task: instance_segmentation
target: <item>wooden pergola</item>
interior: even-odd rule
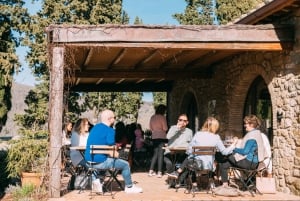
[[[50,111],[49,124],[50,138],[50,182],[49,189],[50,197],[60,197],[60,167],[60,159],[61,132],[63,113],[63,98],[65,86],[70,86],[70,90],[82,91],[171,91],[173,81],[178,79],[209,78],[213,72],[213,65],[241,53],[256,51],[281,51],[292,47],[294,36],[291,27],[285,26],[261,25],[199,26],[138,26],[116,25],[81,26],[52,25],[47,28],[50,68]]]

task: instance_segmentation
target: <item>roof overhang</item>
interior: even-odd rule
[[[293,29],[289,26],[257,25],[199,26],[139,26],[117,25],[78,26],[56,25],[52,25],[47,28],[48,40],[48,49],[59,46],[64,47],[65,55],[65,69],[69,70],[67,74],[72,76],[65,76],[65,83],[72,86],[70,90],[83,91],[167,91],[171,89],[173,81],[178,79],[209,78],[213,72],[213,66],[223,60],[244,52],[263,51],[280,51],[292,48],[294,37]]]

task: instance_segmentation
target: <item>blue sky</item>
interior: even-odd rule
[[[172,25],[177,25],[178,23],[174,18],[173,20],[172,15],[176,13],[181,13],[184,11],[186,4],[185,0],[123,0],[123,8],[128,14],[130,18],[130,24],[133,24],[135,17],[138,16],[143,22],[143,24],[152,24],[167,25],[165,24]]]
[[[123,0],[123,8],[128,14],[130,18],[130,24],[133,24],[135,17],[138,16],[143,22],[143,24],[152,25],[178,25],[178,22],[171,16],[176,13],[181,13],[184,11],[186,4],[185,0]],[[25,56],[27,49],[23,47],[19,47],[21,48],[17,48],[17,53],[20,59],[22,66],[22,71],[14,76],[16,82],[24,84],[33,86],[36,82],[35,78],[32,76],[31,71],[25,61]],[[29,10],[32,14],[36,12],[40,8],[40,4],[37,3],[31,4],[29,0],[27,2],[27,6]],[[151,93],[144,93],[144,100],[152,100]]]

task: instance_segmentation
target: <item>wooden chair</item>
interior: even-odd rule
[[[203,166],[202,161],[197,160],[197,156],[209,156],[214,157],[216,152],[216,148],[213,146],[196,146],[192,147],[192,155],[195,156],[191,158],[189,162],[188,167],[189,172],[188,174],[187,189],[189,193],[192,192],[194,198],[197,186],[193,186],[193,178],[194,176],[198,185],[197,179],[199,181],[200,179],[200,182],[202,177],[206,178],[207,186],[207,193],[210,191],[213,183],[212,178],[213,169],[205,169]]]

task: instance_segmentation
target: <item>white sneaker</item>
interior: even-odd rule
[[[125,193],[142,193],[143,191],[143,189],[134,185],[133,186],[129,188],[127,187],[125,187]]]
[[[99,179],[97,179],[93,181],[92,184],[92,190],[98,194],[102,194],[103,192],[103,186]]]

